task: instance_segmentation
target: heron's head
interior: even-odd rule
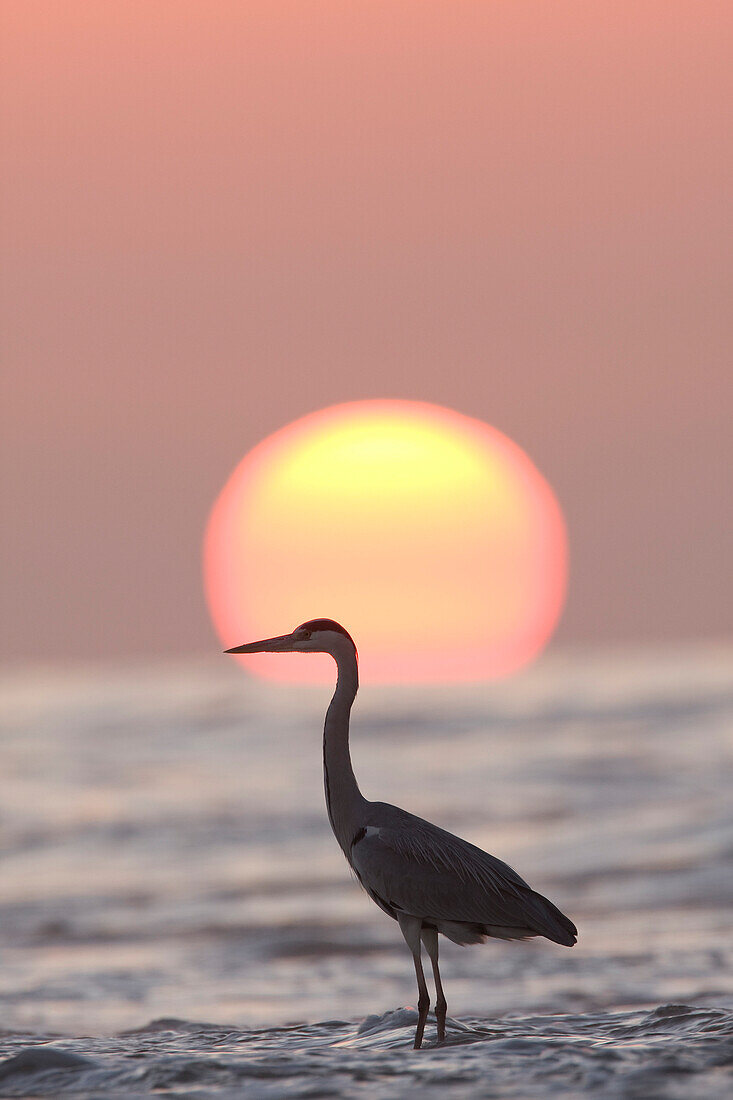
[[[225,651],[226,653],[239,654],[266,652],[325,652],[337,659],[351,652],[356,657],[356,647],[350,635],[341,625],[330,619],[315,619],[302,624],[289,634],[244,644]]]

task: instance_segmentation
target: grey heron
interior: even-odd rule
[[[487,937],[511,940],[540,936],[567,947],[576,943],[577,928],[552,902],[536,892],[507,864],[470,843],[398,807],[365,799],[360,791],[352,767],[349,748],[349,717],[358,688],[358,655],[353,639],[342,626],[330,619],[315,619],[302,624],[289,634],[240,645],[226,651],[232,654],[266,652],[320,652],[332,655],[337,665],[337,685],[326,715],[323,744],[323,768],[327,812],[334,835],[362,887],[386,914],[396,920],[413,957],[418,987],[418,1020],[414,1043],[415,1050],[421,1047],[429,1006],[429,994],[422,965],[421,944],[431,960],[436,992],[437,1040],[444,1041],[447,1005],[438,967],[438,934],[462,945],[484,942]]]

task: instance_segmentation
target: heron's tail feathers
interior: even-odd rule
[[[528,911],[528,923],[536,930],[537,934],[564,946],[574,946],[577,940],[577,929],[573,922],[545,897],[531,890],[529,897],[525,901]]]

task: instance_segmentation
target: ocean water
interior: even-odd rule
[[[733,650],[710,647],[674,651],[559,655],[502,684],[424,690],[362,688],[352,720],[352,756],[364,795],[403,806],[473,841],[510,863],[579,925],[579,944],[571,950],[542,941],[440,947],[450,1020],[447,1043],[437,1046],[431,1017],[423,1050],[412,1051],[415,993],[413,966],[397,927],[359,890],[330,832],[323,803],[320,738],[330,688],[292,688],[252,681],[225,658],[98,668],[16,670],[2,675],[0,840],[0,1096],[146,1097],[499,1096],[728,1097],[733,1084]]]

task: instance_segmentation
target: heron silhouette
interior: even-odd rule
[[[567,947],[576,944],[577,927],[550,901],[536,892],[507,864],[466,841],[396,806],[363,798],[351,765],[349,746],[349,716],[358,688],[358,656],[353,639],[342,626],[330,619],[316,619],[301,624],[290,634],[240,645],[225,651],[232,654],[266,652],[321,652],[330,654],[337,664],[337,685],[325,718],[323,749],[324,784],[327,812],[334,835],[362,887],[386,914],[397,921],[413,957],[418,987],[418,1020],[413,1047],[421,1047],[430,1001],[421,958],[423,944],[432,963],[436,992],[437,1041],[444,1041],[447,1005],[438,966],[438,934],[462,945],[484,942],[487,937],[509,940],[540,936]]]

